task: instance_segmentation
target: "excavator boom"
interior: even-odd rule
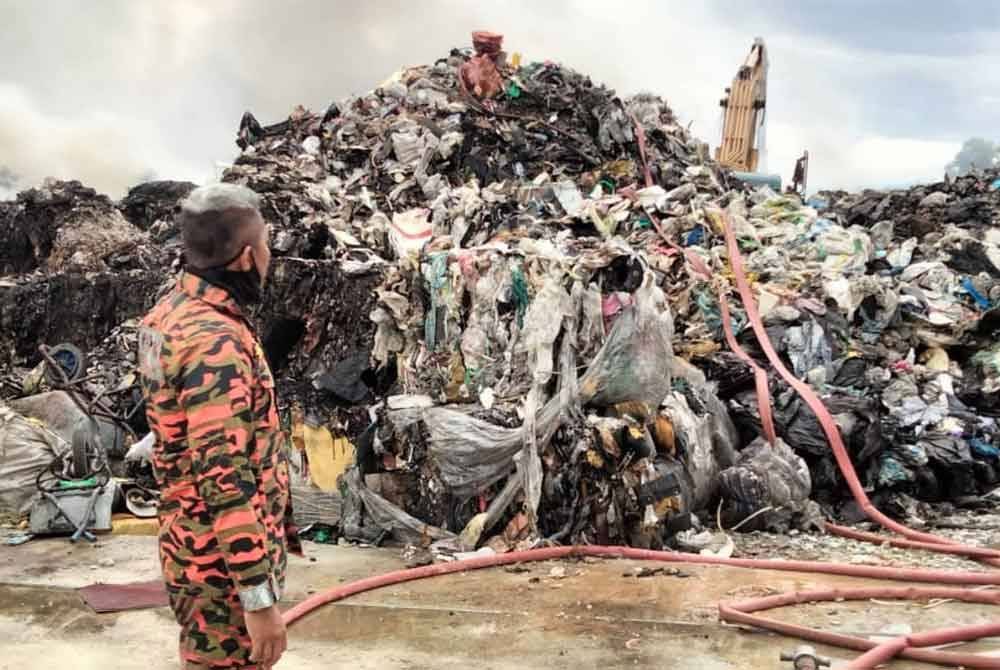
[[[759,155],[758,146],[758,129],[763,127],[766,98],[766,83],[768,64],[766,48],[761,38],[756,38],[747,58],[738,71],[720,104],[725,109],[722,141],[716,153],[716,160],[722,165],[738,171],[754,172],[758,169]]]

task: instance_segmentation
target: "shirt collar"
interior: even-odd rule
[[[186,271],[182,271],[178,279],[178,289],[193,299],[199,300],[208,304],[220,311],[246,321],[246,316],[237,303],[226,290],[212,284],[198,276]]]

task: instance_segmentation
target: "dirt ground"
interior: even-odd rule
[[[794,649],[798,641],[718,623],[717,601],[828,585],[845,586],[866,584],[864,580],[813,577],[796,574],[687,566],[652,577],[635,577],[638,562],[603,560],[537,564],[468,573],[405,584],[356,596],[313,613],[290,630],[290,647],[278,669],[402,670],[468,668],[523,670],[527,668],[694,668],[717,669],[791,667],[778,661],[780,652]],[[0,547],[0,670],[166,670],[175,668],[176,629],[166,608],[97,616],[83,604],[75,589],[95,582],[124,583],[156,578],[154,537],[105,536],[95,545],[72,545],[64,539],[35,540],[18,547]],[[958,623],[989,621],[991,608],[948,603],[928,609],[925,604],[865,603],[808,605],[774,611],[774,616],[837,631],[876,637]],[[402,567],[400,551],[307,544],[308,558],[292,560],[287,606],[336,584]],[[971,648],[1000,656],[1000,641],[984,641]],[[853,656],[831,648],[820,651],[842,662]],[[922,668],[920,664],[896,663],[891,668]]]

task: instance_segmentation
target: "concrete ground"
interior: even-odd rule
[[[290,648],[277,670],[335,669],[366,670],[571,668],[578,670],[617,668],[791,668],[778,660],[781,651],[794,649],[798,641],[718,623],[716,602],[821,586],[864,586],[864,580],[733,569],[679,566],[681,573],[642,578],[632,575],[639,563],[609,560],[589,562],[540,563],[413,582],[361,595],[327,606],[290,629]],[[96,545],[72,545],[64,539],[35,540],[19,547],[0,546],[0,670],[171,670],[175,669],[176,627],[167,608],[97,616],[84,605],[74,589],[96,582],[125,583],[157,577],[154,537],[106,536]],[[869,636],[899,633],[908,624],[915,630],[990,620],[992,608],[951,603],[936,605],[865,602],[807,605],[773,611],[772,616],[833,630]],[[293,559],[290,569],[288,605],[336,584],[403,567],[398,551],[307,545],[308,559]],[[1000,657],[1000,640],[981,642],[967,648]],[[819,650],[841,662],[855,655],[832,649]],[[892,669],[930,667],[911,663],[894,663]]]

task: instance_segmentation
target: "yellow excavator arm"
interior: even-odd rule
[[[757,145],[759,129],[763,128],[766,99],[766,83],[768,64],[766,49],[762,38],[756,38],[748,56],[734,78],[731,87],[726,89],[726,96],[719,103],[725,109],[721,144],[716,151],[716,160],[724,166],[739,171],[754,172],[758,169],[759,153]]]

